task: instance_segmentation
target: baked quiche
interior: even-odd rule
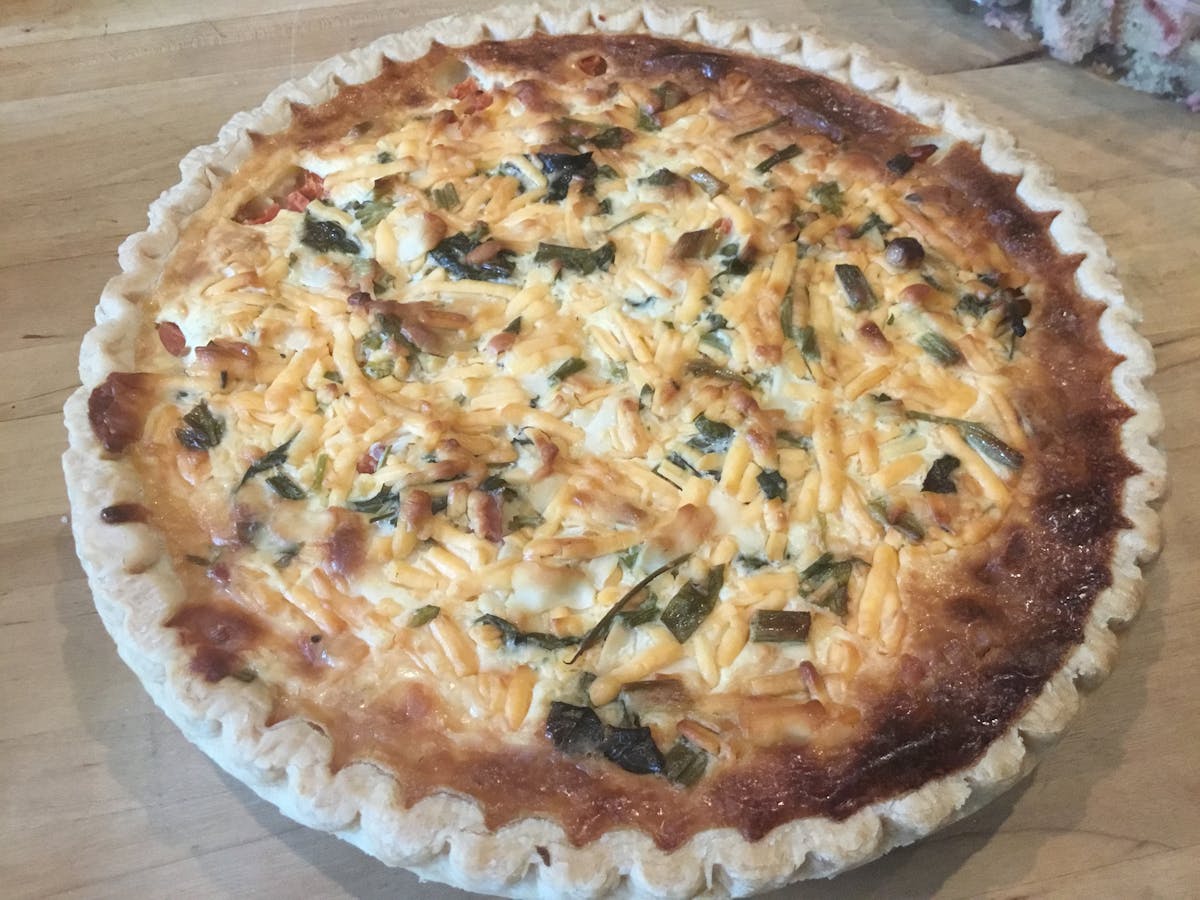
[[[1023,774],[1077,706],[1076,681],[1103,675],[1114,652],[1110,626],[1135,612],[1140,558],[1153,552],[1162,461],[1150,444],[1159,413],[1140,383],[1153,363],[1082,212],[999,134],[922,90],[915,78],[801,34],[696,13],[598,7],[568,12],[515,12],[439,23],[338,59],[229,123],[218,143],[185,159],[183,183],[152,206],[150,230],[129,240],[82,352],[83,387],[69,403],[66,466],[77,545],[106,625],[155,700],[218,762],[300,821],[335,832],[385,861],[476,890],[546,896],[741,894],[854,866],[970,811]]]

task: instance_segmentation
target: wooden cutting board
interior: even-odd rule
[[[222,122],[321,59],[422,20],[486,3],[354,3],[335,0],[207,0],[199,4],[151,0],[5,0],[0,13],[0,474],[0,889],[5,896],[156,897],[403,897],[423,900],[467,896],[387,868],[336,839],[298,827],[214,767],[157,711],[119,660],[98,619],[71,546],[59,461],[65,442],[59,409],[77,380],[77,349],[123,236],[144,227],[146,204],[176,180],[175,162],[191,147],[211,141]],[[1151,381],[1164,406],[1173,485],[1163,512],[1167,549],[1148,572],[1148,606],[1123,640],[1122,660],[1032,779],[975,816],[918,845],[804,894],[815,897],[1200,896],[1200,439],[1200,116],[1034,54],[1035,46],[989,28],[941,0],[772,2],[714,4],[778,21],[820,26],[833,38],[860,42],[932,76],[936,87],[969,96],[984,119],[1006,126],[1058,173],[1059,185],[1081,198],[1117,260],[1126,288],[1158,353],[1159,374]]]

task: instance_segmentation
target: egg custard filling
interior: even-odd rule
[[[268,699],[272,721],[301,717],[331,737],[334,769],[365,760],[395,775],[403,804],[442,790],[475,798],[490,828],[530,815],[551,818],[578,844],[619,826],[641,829],[668,850],[708,827],[735,827],[751,840],[802,814],[844,815],[969,764],[1016,719],[1079,640],[1121,527],[1121,483],[1135,469],[1121,452],[1118,427],[1130,413],[1108,386],[1118,358],[1099,337],[1100,305],[1081,296],[1047,226],[969,146],[823,78],[766,61],[645,36],[540,37],[433,51],[295,114],[291,128],[265,137],[184,226],[146,309],[134,370],[110,375],[90,396],[91,427],[108,452],[131,459],[143,488],[139,501],[106,507],[105,522],[145,521],[163,534],[185,597],[169,620],[199,680],[239,679]]]

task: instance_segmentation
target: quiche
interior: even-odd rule
[[[692,12],[600,6],[447,20],[334,60],[228,124],[217,143],[185,158],[182,183],[151,207],[149,230],[128,240],[81,353],[82,389],[68,402],[66,472],[78,549],[106,626],[156,702],[216,761],[299,821],[340,834],[386,862],[476,890],[531,896],[742,894],[844,870],[968,813],[1025,773],[1077,707],[1077,685],[1105,674],[1115,650],[1111,628],[1137,609],[1140,561],[1153,552],[1163,463],[1151,443],[1160,415],[1141,382],[1153,365],[1100,241],[1037,166],[914,77],[804,34]]]

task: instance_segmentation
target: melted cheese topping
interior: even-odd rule
[[[480,70],[442,100],[314,147],[268,142],[235,180],[221,189],[188,233],[205,246],[189,269],[179,265],[156,299],[156,321],[179,327],[188,347],[178,359],[158,347],[147,360],[174,390],[148,420],[145,440],[175,462],[198,531],[177,537],[195,563],[218,571],[240,603],[319,650],[323,685],[354,684],[373,692],[414,679],[438,691],[448,728],[488,729],[519,743],[542,731],[551,701],[632,707],[664,749],[679,735],[714,754],[811,735],[856,718],[856,679],[886,676],[904,650],[910,614],[904,574],[991,534],[1008,508],[1026,440],[1009,382],[1022,363],[1018,301],[1024,280],[995,246],[969,253],[925,215],[906,175],[885,184],[864,180],[853,160],[751,107],[740,122],[719,118],[714,97],[628,82],[587,102],[545,83],[538,90],[570,113],[541,113],[505,80]],[[573,647],[647,574],[680,556],[575,663]],[[201,402],[223,432],[211,445],[184,451],[179,434]],[[293,664],[262,651],[249,664],[268,683],[300,683]],[[769,641],[763,613],[807,613],[807,630]],[[669,680],[688,698],[687,707],[638,701],[648,682]],[[888,263],[888,241],[914,237],[926,251],[924,262]],[[341,554],[337,529],[349,519],[366,535],[359,562]]]

